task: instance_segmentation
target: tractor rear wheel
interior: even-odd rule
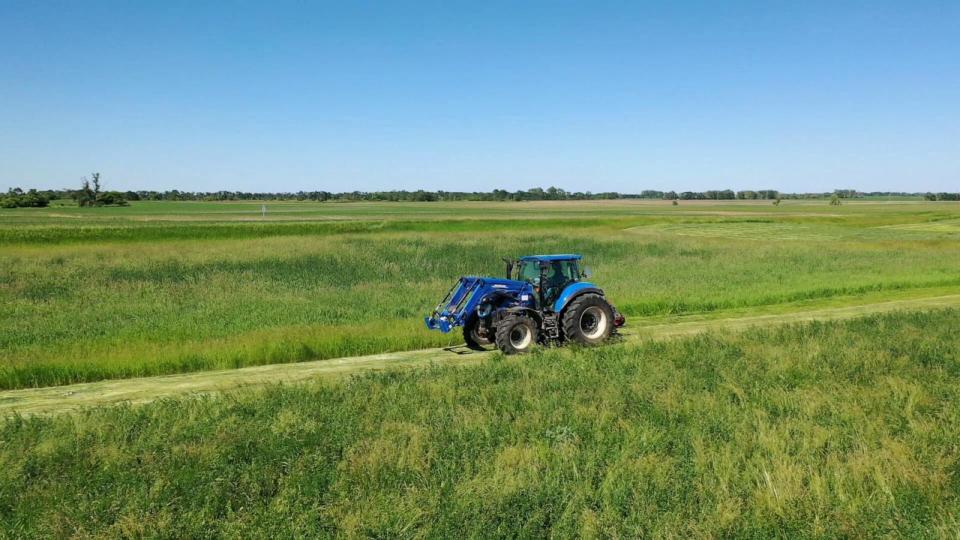
[[[470,349],[480,351],[487,350],[487,346],[491,345],[492,341],[489,336],[489,330],[484,336],[479,333],[481,322],[480,317],[472,317],[474,318],[463,327],[463,334],[466,346]]]
[[[565,338],[581,345],[594,345],[602,342],[608,338],[612,332],[614,323],[613,307],[601,296],[593,293],[587,293],[575,298],[563,314],[562,323]]]
[[[505,354],[520,354],[530,352],[537,343],[538,335],[538,326],[533,318],[522,315],[510,315],[498,323],[496,330],[496,343],[499,349]]]

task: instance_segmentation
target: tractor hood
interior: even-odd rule
[[[454,326],[462,326],[467,318],[477,307],[482,300],[490,294],[501,293],[518,293],[529,285],[525,282],[498,278],[469,276],[465,276],[460,278],[454,286],[436,307],[430,316],[425,318],[425,324],[430,329],[438,329],[444,333],[449,332]]]

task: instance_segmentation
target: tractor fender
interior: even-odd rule
[[[604,294],[602,290],[593,284],[588,282],[576,282],[566,287],[555,301],[553,307],[553,311],[557,313],[561,312],[575,297],[588,293],[594,293],[603,296]]]

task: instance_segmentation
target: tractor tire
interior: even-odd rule
[[[473,317],[471,321],[463,327],[463,335],[466,346],[470,349],[478,351],[485,351],[492,344],[492,340],[487,337],[481,336],[478,332],[478,328],[480,325],[480,319],[477,317]]]
[[[606,340],[612,334],[614,326],[614,311],[612,307],[602,296],[592,293],[587,293],[575,298],[563,313],[562,320],[563,333],[566,339],[581,345],[596,345]]]
[[[499,322],[496,329],[496,343],[499,349],[505,354],[521,354],[529,352],[535,347],[538,339],[538,325],[533,318],[519,314],[509,316]]]

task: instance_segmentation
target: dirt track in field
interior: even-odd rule
[[[143,403],[161,398],[198,394],[206,394],[275,383],[287,383],[319,378],[329,378],[391,368],[434,365],[453,366],[475,363],[493,354],[470,351],[464,348],[422,350],[344,358],[142,378],[113,380],[54,387],[0,391],[0,417],[19,415],[53,414],[91,407],[120,403]],[[771,306],[668,318],[628,320],[629,327],[622,332],[626,340],[667,339],[686,336],[711,330],[738,331],[754,327],[810,321],[847,319],[865,315],[904,310],[926,310],[960,306],[960,294],[944,294],[944,288],[884,293],[885,299],[876,294],[797,303],[789,306]]]

